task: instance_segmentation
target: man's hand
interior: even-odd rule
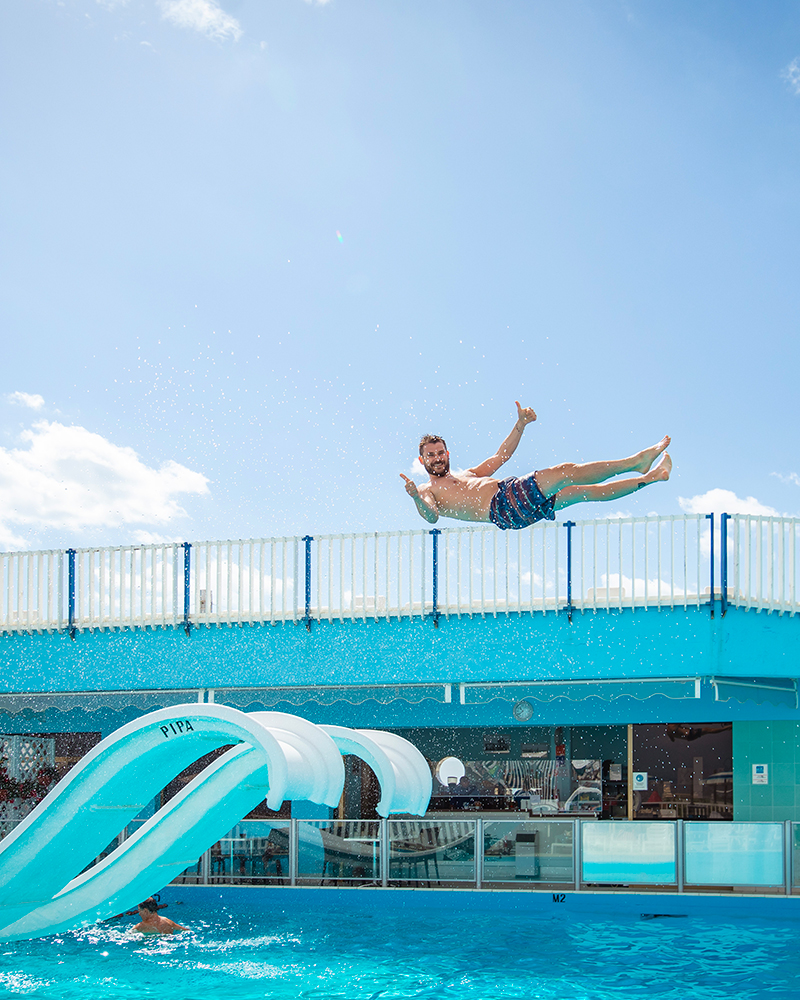
[[[510,459],[519,444],[525,428],[528,424],[536,421],[537,417],[533,409],[528,407],[522,408],[519,401],[515,401],[517,409],[517,420],[512,430],[500,447],[495,455],[469,470],[479,477],[493,476],[498,469]]]
[[[417,487],[414,481],[401,473],[400,476],[405,482],[405,487],[406,491],[412,498],[417,499],[420,495]]]
[[[515,401],[518,413],[517,424],[521,431],[529,423],[536,421],[537,416],[533,409],[529,407],[522,408],[518,401]]]
[[[401,477],[405,482],[405,490],[414,501],[420,515],[429,523],[436,523],[439,517],[438,510],[433,500],[422,496],[419,491],[415,482],[400,472]]]

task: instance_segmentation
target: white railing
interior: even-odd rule
[[[74,550],[74,610],[71,623],[80,629],[109,628],[125,626],[142,626],[175,625],[182,619],[178,588],[183,565],[182,546],[174,544]]]
[[[541,522],[528,531],[499,531],[490,525],[444,529],[440,535],[438,599],[439,610],[444,615],[495,614],[499,612],[552,611],[564,605],[566,592],[565,541],[563,525],[550,522]]]
[[[705,515],[676,515],[569,522],[570,535],[568,540],[565,523],[541,522],[529,530],[500,532],[490,526],[443,530],[440,540],[439,611],[444,614],[553,611],[570,606],[577,610],[610,610],[637,607],[647,608],[700,606],[710,600],[710,522]]]
[[[710,600],[711,523],[705,515],[670,515],[575,522],[572,534],[571,598],[574,606],[580,609],[648,608],[700,606]]]
[[[91,629],[233,623],[461,616],[507,613],[591,612],[721,605],[794,614],[800,609],[800,519],[724,515],[714,522],[704,514],[539,523],[529,530],[501,532],[489,524],[428,530],[329,535],[0,554],[0,632]]]
[[[797,577],[800,566],[800,518],[757,517],[748,515],[732,515],[727,518],[727,600],[731,604],[751,609],[766,610],[794,614],[800,611],[800,594]]]
[[[67,559],[64,551],[50,551],[0,553],[0,631],[26,631],[60,629],[66,625],[65,593],[67,588],[65,576]]]
[[[302,538],[284,537],[241,541],[206,541],[192,544],[190,559],[190,581],[188,616],[192,621],[206,623],[297,620],[304,614],[303,597]]]
[[[401,617],[422,617],[432,612],[432,568],[431,564],[432,536],[425,529],[413,531],[314,536],[309,612],[314,619],[332,620]]]

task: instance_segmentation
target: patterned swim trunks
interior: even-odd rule
[[[547,498],[540,490],[535,480],[535,472],[523,477],[510,477],[500,481],[497,493],[493,496],[490,507],[489,516],[492,523],[502,530],[513,529],[521,529],[531,525],[542,519],[555,520],[554,506],[556,495]]]

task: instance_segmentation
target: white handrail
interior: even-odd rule
[[[728,604],[749,609],[774,611],[796,615],[800,610],[797,582],[798,550],[800,546],[800,517],[765,517],[749,515],[732,515],[728,517],[727,532],[728,560],[729,565],[727,594]]]
[[[723,598],[729,605],[794,615],[799,611],[800,519],[733,515],[727,518],[727,577],[725,594],[710,594],[711,521],[704,515],[668,515],[541,523],[523,532],[500,534],[492,524],[478,524],[440,529],[436,542],[438,557],[437,604],[434,608],[433,539],[429,530],[328,534],[313,536],[201,541],[189,545],[167,544],[0,553],[0,632],[261,622],[273,623],[311,619],[334,621],[461,616],[561,612],[592,613],[702,606]],[[720,563],[722,524],[716,519],[714,549]],[[306,545],[310,545],[311,580],[305,581]],[[567,530],[571,532],[568,562]],[[184,574],[190,569],[188,591]]]
[[[0,631],[48,631],[65,627],[64,596],[66,591],[65,568],[65,552],[56,550],[9,552],[0,553]]]
[[[211,540],[192,543],[190,556],[191,580],[190,619],[198,623],[270,622],[296,620],[299,616],[297,595],[302,586],[298,579],[298,555],[303,541],[295,536],[244,540]]]

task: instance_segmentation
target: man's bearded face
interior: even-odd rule
[[[449,454],[444,446],[443,442],[433,442],[424,445],[421,457],[422,464],[429,475],[436,477],[443,477],[449,474],[450,468]]]

